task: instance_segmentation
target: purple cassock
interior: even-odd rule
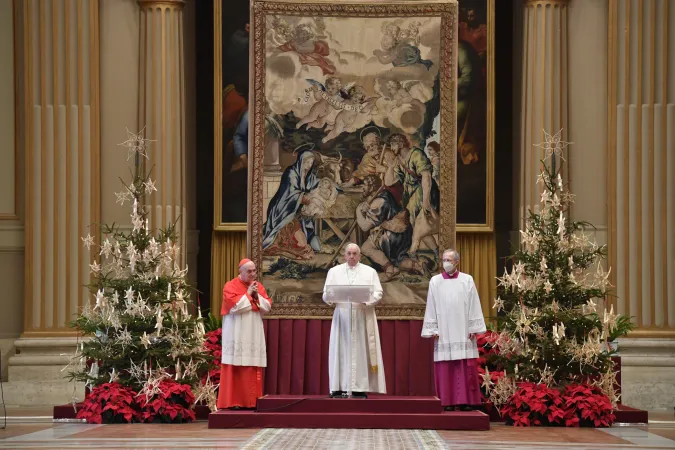
[[[478,351],[475,337],[470,339],[469,335],[485,332],[486,328],[473,278],[469,275],[456,271],[451,275],[444,272],[433,277],[430,282],[422,336],[427,337],[439,336],[434,341],[434,368],[436,392],[443,406],[476,405],[481,404],[481,397],[477,364]]]
[[[463,360],[446,361],[434,362],[435,387],[437,395],[440,399],[443,406],[471,405],[479,405],[482,403],[476,359],[467,359]]]

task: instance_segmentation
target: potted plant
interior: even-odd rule
[[[610,332],[608,338],[608,342],[610,349],[610,353],[617,353],[618,351],[619,344],[617,339],[621,337],[626,336],[629,332],[635,328],[635,324],[631,320],[630,316],[623,315],[619,315],[616,320],[615,326]]]

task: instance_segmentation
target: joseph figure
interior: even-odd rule
[[[350,390],[354,398],[367,398],[367,392],[386,393],[386,386],[379,334],[374,307],[382,298],[383,292],[377,272],[372,268],[360,263],[360,249],[356,244],[350,243],[345,248],[345,263],[331,268],[327,275],[323,293],[323,301],[332,305],[333,294],[330,286],[372,286],[370,301],[364,304],[336,303],[331,328],[329,347],[329,380],[331,397],[345,397]]]
[[[421,240],[437,257],[438,247],[434,235],[438,232],[440,193],[437,185],[433,178],[433,166],[425,151],[417,147],[412,147],[410,141],[404,134],[395,133],[389,136],[389,146],[397,157],[396,165],[394,171],[388,171],[384,178],[385,184],[389,186],[401,181],[403,185],[402,206],[408,210],[410,221],[415,230],[413,234],[413,241],[409,252],[410,256],[414,258]]]

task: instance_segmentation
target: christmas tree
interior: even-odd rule
[[[606,396],[613,407],[619,400],[615,388],[616,375],[609,342],[619,334],[625,334],[631,327],[627,318],[616,315],[612,306],[607,307],[610,284],[608,279],[610,271],[602,268],[607,246],[598,246],[583,230],[593,226],[585,222],[569,221],[569,209],[575,197],[565,187],[561,176],[559,160],[564,160],[563,155],[568,143],[562,140],[559,132],[553,136],[545,132],[546,142],[539,145],[544,150],[545,156],[537,183],[542,186],[539,211],[529,211],[525,229],[520,231],[520,246],[513,256],[510,270],[506,269],[503,276],[498,278],[498,294],[493,307],[497,313],[497,329],[488,342],[494,351],[488,354],[488,366],[500,373],[496,377],[487,370],[482,374],[482,384],[492,403],[498,406],[512,402],[520,384],[526,383],[560,389],[570,385],[585,385]]]
[[[85,383],[93,391],[80,416],[95,421],[184,421],[195,418],[191,408],[196,401],[204,400],[212,406],[215,402],[215,386],[203,376],[209,369],[210,357],[204,347],[204,324],[199,308],[195,308],[186,279],[187,267],[180,268],[175,223],[157,231],[149,228],[148,213],[142,202],[157,190],[141,159],[148,159],[147,147],[149,142],[142,133],[136,134],[128,132],[128,140],[121,144],[135,160],[135,168],[131,179],[116,196],[118,204],[131,206],[131,231],[116,224],[100,226],[103,243],[97,246],[91,234],[82,238],[84,247],[98,249],[91,265],[91,282],[89,286],[95,306],[87,302],[80,315],[70,325],[89,338],[81,344],[73,361],[80,367],[70,372],[71,379]],[[117,408],[105,406],[116,398],[126,398],[127,417],[121,419]]]

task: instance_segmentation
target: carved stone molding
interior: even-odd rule
[[[524,0],[523,4],[525,7],[534,6],[540,6],[538,5],[544,6],[553,5],[564,6],[568,6],[570,0]]]
[[[143,8],[164,7],[183,8],[185,4],[185,0],[137,0],[139,5]]]

